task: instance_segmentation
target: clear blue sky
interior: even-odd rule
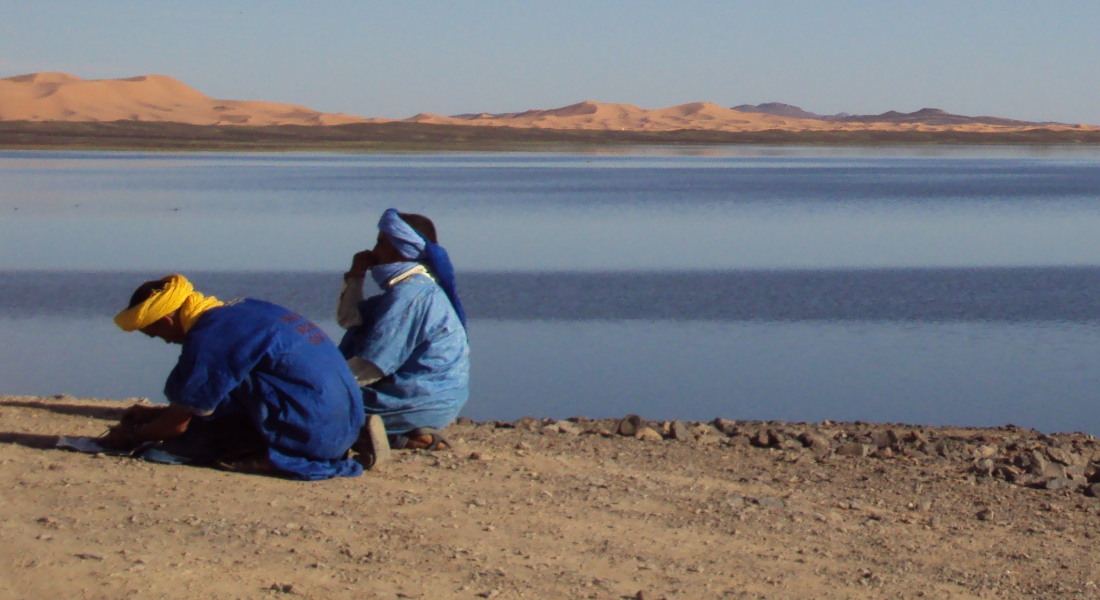
[[[157,1],[0,0],[0,77],[45,70],[68,72],[89,79],[160,73],[174,76],[214,97],[279,101],[368,116],[407,117],[417,113],[497,112],[556,107],[588,99],[654,108],[695,101],[712,101],[725,106],[772,101],[788,102],[816,112],[874,113],[934,107],[965,114],[1100,124],[1100,3],[1095,0],[905,1],[806,0],[734,1],[486,1],[482,2],[221,0]]]

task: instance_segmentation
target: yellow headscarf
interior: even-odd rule
[[[174,274],[160,280],[165,283],[164,289],[156,291],[145,301],[133,307],[121,311],[113,320],[124,331],[130,332],[144,328],[179,309],[181,323],[185,334],[200,316],[206,311],[225,304],[213,296],[207,297],[193,289],[192,284],[182,275]]]

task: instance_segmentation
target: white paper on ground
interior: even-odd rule
[[[77,437],[59,436],[56,446],[57,448],[68,449],[86,453],[102,453],[113,452],[106,448],[99,443],[97,439],[86,437]]]

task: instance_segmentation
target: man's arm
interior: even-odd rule
[[[185,432],[192,417],[191,413],[176,407],[170,406],[153,421],[134,428],[134,437],[139,442],[167,440],[178,436]]]
[[[157,407],[158,415],[148,422],[142,423],[134,419],[125,419],[117,425],[111,428],[109,433],[103,439],[103,443],[110,447],[121,449],[129,448],[141,443],[151,441],[160,441],[174,438],[185,432],[192,417],[191,413],[176,407],[170,406],[162,409]]]
[[[337,323],[341,328],[348,329],[362,324],[362,318],[358,310],[358,304],[363,298],[363,285],[367,271],[378,264],[378,260],[372,250],[365,250],[354,254],[351,267],[344,275],[344,280],[337,308]]]
[[[338,325],[344,329],[349,329],[362,324],[362,318],[358,306],[363,299],[363,289],[364,279],[345,275],[344,280],[337,307],[336,318]]]
[[[358,357],[353,357],[347,360],[347,364],[355,377],[360,387],[368,386],[380,380],[386,376],[376,365],[371,362]]]

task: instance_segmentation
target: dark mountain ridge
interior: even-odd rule
[[[851,115],[847,113],[840,113],[832,115],[822,115],[806,111],[799,107],[787,104],[771,102],[755,105],[742,104],[731,108],[735,111],[770,114],[781,117],[811,119],[834,122],[884,123],[899,124],[952,125],[980,124],[1019,127],[1057,124],[1048,122],[1033,122],[987,116],[978,116],[974,117],[949,113],[943,110],[934,108],[925,108],[909,113],[890,111],[877,115]]]

